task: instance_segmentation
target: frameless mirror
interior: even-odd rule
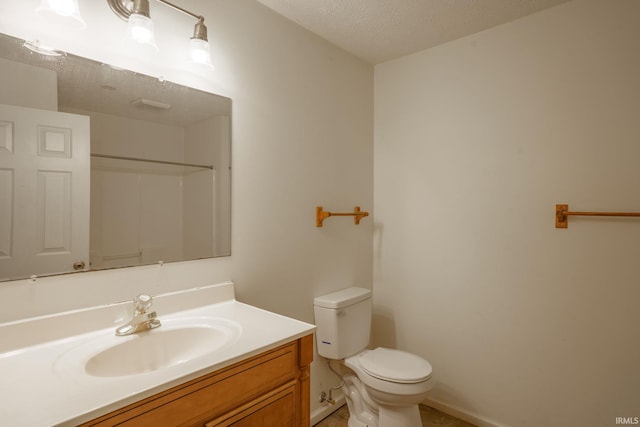
[[[196,259],[230,255],[230,190],[231,99],[61,52],[49,51],[9,36],[0,33],[0,224],[0,281],[75,271],[92,270]]]

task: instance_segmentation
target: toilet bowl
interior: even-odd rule
[[[389,394],[392,401],[401,400],[416,399],[411,396],[422,396],[415,404],[424,399],[424,393],[433,387],[432,374],[432,367],[427,361],[413,354],[398,350],[383,348],[377,348],[373,350],[366,350],[354,356],[345,359],[345,365],[354,371],[366,386],[376,391]]]
[[[349,427],[422,427],[418,404],[427,397],[427,392],[433,387],[432,368],[428,361],[414,354],[398,350],[385,348],[367,349],[369,340],[371,313],[371,290],[355,287],[314,298],[314,311],[316,323],[316,342],[319,355],[330,359],[342,361],[350,372],[343,375],[344,384],[343,389],[350,412]]]
[[[378,427],[402,426],[407,427],[422,427],[418,404],[427,397],[427,392],[433,387],[432,368],[427,361],[413,354],[398,350],[382,348],[377,348],[373,350],[367,350],[345,359],[344,364],[355,373],[364,386],[368,397],[377,405],[378,413]]]

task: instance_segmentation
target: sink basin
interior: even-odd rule
[[[112,332],[103,334],[99,337],[88,341],[68,351],[66,355],[57,361],[58,368],[67,371],[81,369],[84,375],[94,377],[118,377],[136,375],[152,372],[188,362],[219,350],[233,343],[240,334],[240,326],[233,322],[218,318],[197,317],[199,318],[188,318],[162,319],[162,327],[123,337],[117,336]]]
[[[91,357],[85,364],[85,372],[91,376],[105,377],[131,375],[138,374],[164,368],[188,361],[219,349],[229,342],[234,337],[222,328],[208,327],[185,327],[173,329],[159,329],[136,335],[132,335],[131,339],[104,350]]]

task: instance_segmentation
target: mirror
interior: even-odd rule
[[[45,275],[215,257],[230,255],[230,207],[231,99],[61,52],[46,52],[39,47],[0,33],[0,263],[0,281]],[[52,57],[41,52],[60,54]]]

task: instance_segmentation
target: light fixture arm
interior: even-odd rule
[[[125,21],[127,21],[132,11],[127,5],[127,0],[107,0],[107,2],[114,13],[120,18]]]
[[[126,21],[134,10],[128,5],[132,2],[129,0],[107,0],[107,2],[115,14],[122,19]],[[191,12],[183,8],[165,0],[155,0],[158,2],[166,5],[180,12],[190,16],[198,20],[200,23],[204,22],[204,17]]]
[[[204,21],[204,17],[200,15],[195,14],[181,7],[169,2],[165,0],[155,0],[185,14],[193,17],[199,21],[199,22],[203,22]]]

